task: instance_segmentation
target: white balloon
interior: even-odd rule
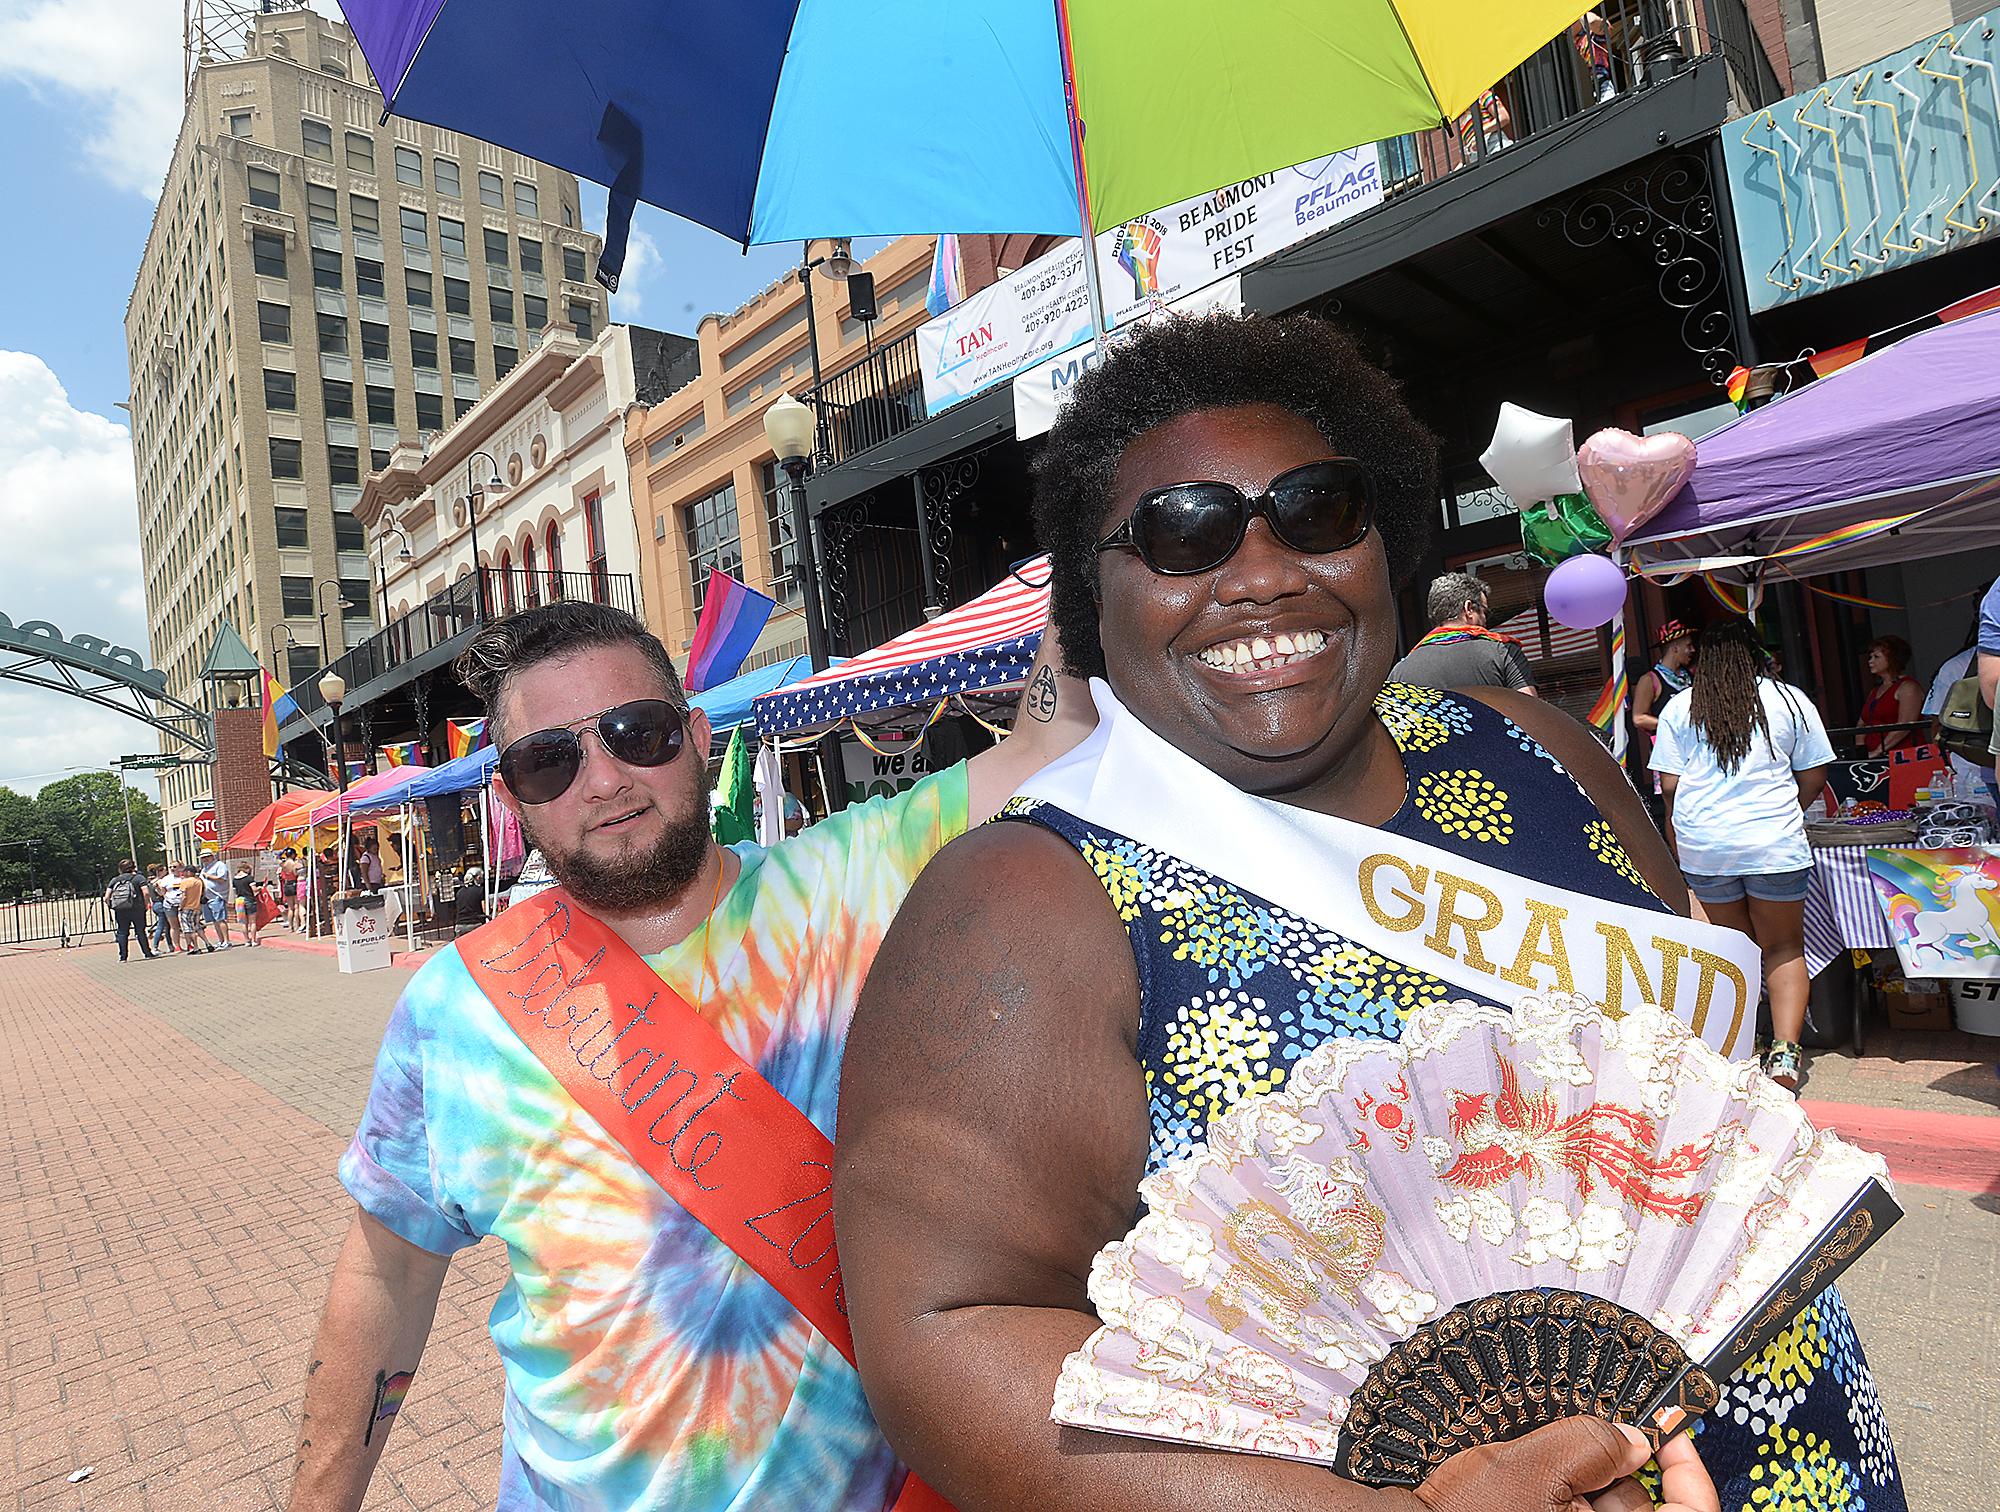
[[[1502,403],[1493,439],[1479,460],[1496,483],[1519,507],[1581,490],[1571,421],[1543,415],[1511,403]]]

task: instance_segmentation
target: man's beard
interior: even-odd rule
[[[679,818],[666,818],[663,833],[648,850],[607,859],[589,853],[581,847],[566,854],[540,840],[526,812],[520,816],[528,844],[540,849],[555,879],[591,912],[618,916],[660,909],[677,901],[701,871],[712,843],[705,786],[701,800]]]

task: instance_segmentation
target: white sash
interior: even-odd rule
[[[1018,796],[1050,802],[1087,822],[1167,852],[1400,963],[1509,1006],[1529,993],[1577,992],[1615,1013],[1640,1001],[1666,1007],[1727,1058],[1746,1057],[1752,1049],[1761,966],[1756,944],[1739,932],[1600,899],[1522,877],[1412,839],[1244,793],[1162,740],[1120,704],[1105,682],[1091,680],[1100,723],[1089,738],[1025,783]],[[1513,844],[1533,845],[1532,831],[1523,828]]]

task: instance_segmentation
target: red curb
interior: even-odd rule
[[[1856,1145],[1883,1155],[1897,1181],[1952,1189],[1977,1194],[2000,1194],[2000,1117],[1923,1112],[1803,1099],[1801,1104],[1816,1127],[1831,1128]]]

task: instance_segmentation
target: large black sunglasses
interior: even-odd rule
[[[1371,480],[1362,463],[1349,457],[1307,463],[1277,476],[1262,495],[1254,498],[1231,485],[1215,481],[1188,481],[1149,492],[1138,500],[1127,519],[1096,546],[1096,550],[1133,549],[1152,572],[1163,575],[1193,575],[1220,567],[1239,549],[1252,518],[1263,517],[1280,543],[1299,553],[1321,555],[1349,549],[1365,538],[1373,519],[1374,498]]]
[[[656,768],[673,760],[685,742],[686,718],[681,708],[664,699],[643,699],[615,706],[573,724],[534,731],[510,743],[499,757],[498,768],[510,791],[524,804],[541,804],[553,801],[571,787],[582,767],[584,755],[580,730],[594,728],[604,751],[616,760],[635,767]]]

